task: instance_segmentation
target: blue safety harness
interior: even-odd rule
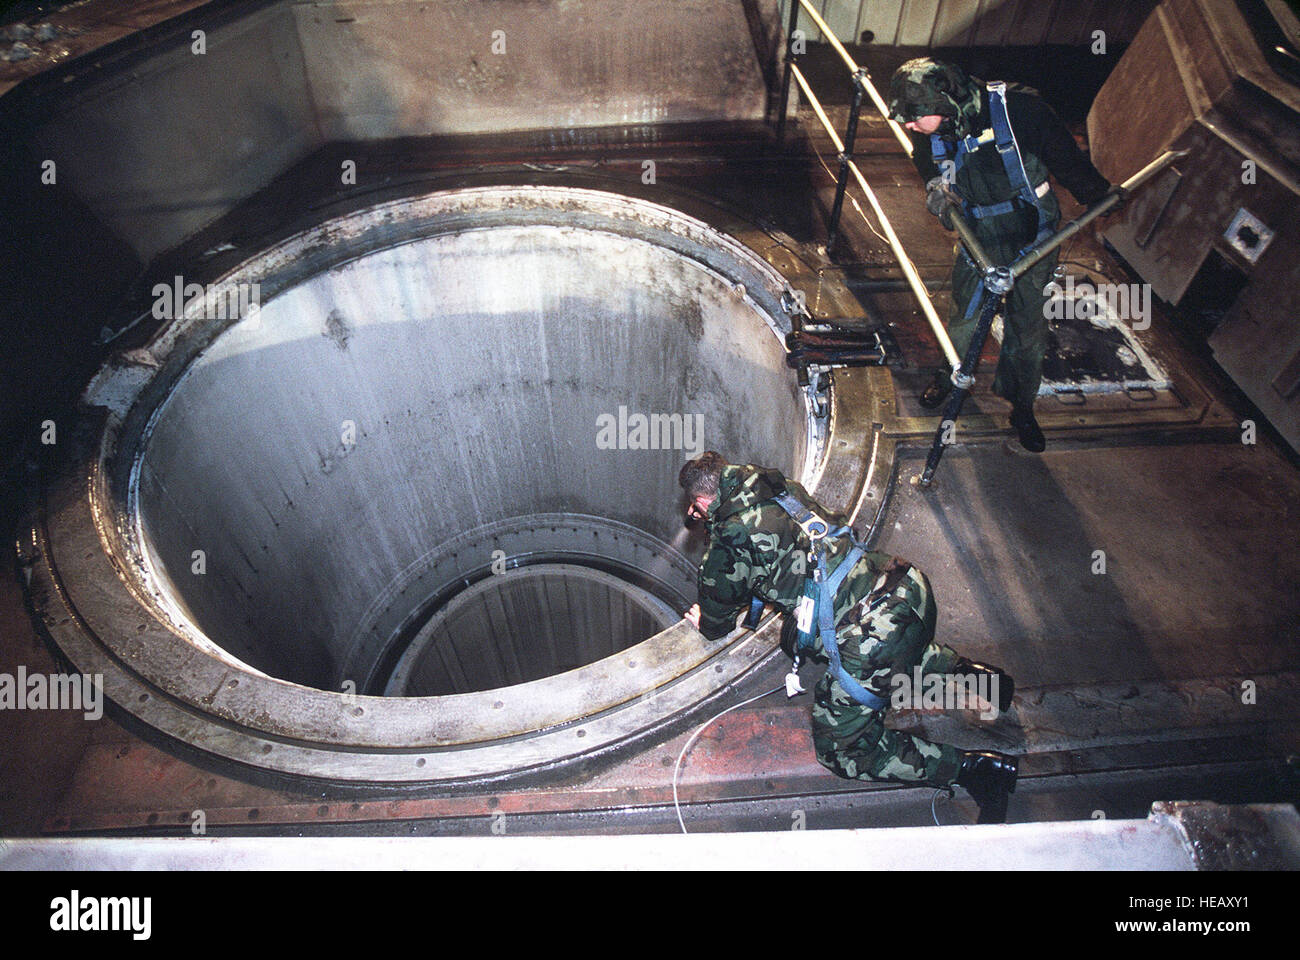
[[[805,582],[804,591],[796,611],[798,634],[795,652],[814,648],[818,637],[829,662],[828,672],[855,701],[874,710],[885,710],[889,702],[865,688],[845,671],[841,663],[834,619],[834,598],[839,587],[864,553],[866,548],[848,525],[832,527],[789,493],[781,492],[772,499],[794,520],[809,539],[812,573]],[[823,541],[848,537],[852,547],[831,572],[827,570],[828,552],[823,549]],[[814,611],[817,628],[816,635],[813,631]]]
[[[1033,185],[1031,185],[1008,117],[1005,96],[1005,82],[988,83],[989,101],[993,140],[1015,197],[998,203],[981,205],[966,203],[964,207],[966,214],[978,220],[1007,213],[1017,208],[1017,200],[1034,207],[1038,213],[1039,234],[1050,228],[1049,218]],[[977,136],[969,135],[953,143],[933,133],[930,138],[932,157],[938,167],[948,161],[954,165],[953,178],[963,168],[969,155],[988,141]]]
[[[1021,256],[1051,233],[1053,224],[1038,193],[1030,182],[1008,117],[1005,98],[1006,84],[1000,81],[987,84],[993,140],[1015,197],[998,203],[981,205],[963,202],[963,210],[969,216],[978,220],[1011,212],[1022,203],[1035,207],[1038,219],[1036,237],[1017,254]],[[952,183],[965,164],[969,154],[977,150],[987,141],[971,135],[952,143],[933,133],[930,137],[932,158],[941,171],[945,162],[953,163]],[[964,319],[969,321],[982,297],[972,296]]]

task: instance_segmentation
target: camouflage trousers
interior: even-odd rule
[[[956,747],[938,744],[885,727],[885,710],[874,710],[854,701],[834,679],[825,674],[816,686],[812,711],[813,742],[819,762],[840,777],[948,786],[956,779],[961,753]],[[910,673],[919,663],[923,674],[953,672],[959,655],[949,647],[933,643],[937,612],[927,577],[914,567],[900,582],[887,601],[868,612],[866,599],[846,613],[838,628],[841,662],[846,672],[868,688],[888,699],[893,675]],[[812,659],[826,662],[820,644]]]

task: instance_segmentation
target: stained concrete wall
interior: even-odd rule
[[[648,3],[642,0],[448,0],[438,3],[404,0],[380,4],[361,0],[333,0],[293,5],[314,100],[326,139],[338,140],[716,120],[762,120],[766,105],[766,86],[743,3],[700,0]]]
[[[335,268],[264,303],[259,323],[231,327],[190,367],[160,411],[140,469],[140,513],[149,550],[191,621],[228,651],[277,676],[319,686],[350,656],[352,639],[367,632],[376,597],[393,595],[412,569],[431,568],[454,536],[489,523],[546,513],[580,514],[617,520],[680,547],[685,539],[677,474],[683,461],[710,447],[798,474],[804,453],[802,405],[793,378],[784,376],[784,346],[742,291],[700,265],[649,243],[603,232],[558,226],[475,230],[399,246]],[[621,418],[620,407],[630,415],[674,414],[698,427],[673,447],[640,448],[625,430],[612,450],[597,418]],[[425,582],[389,600],[411,612],[437,584]],[[488,563],[490,547],[461,558],[462,572]],[[191,572],[195,549],[205,551],[205,572]]]
[[[122,70],[91,74],[55,107],[56,113],[33,134],[33,153],[56,161],[59,178],[112,230],[147,261],[219,217],[323,142],[312,106],[291,9],[275,4],[205,30],[206,53],[194,53],[189,34],[174,37],[153,55]]]
[[[145,263],[209,224],[325,142],[528,130],[727,121],[762,121],[768,104],[775,3],[678,0],[666,6],[635,0],[493,0],[265,3],[252,1],[233,5],[212,4],[163,27],[151,43],[135,37],[131,56],[72,70],[66,92],[45,95],[35,128],[15,134],[38,158],[55,160],[60,180]],[[206,53],[193,52],[190,28],[205,30]]]

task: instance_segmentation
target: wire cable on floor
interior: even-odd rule
[[[950,788],[940,788],[936,789],[932,797],[931,806],[932,817],[936,826],[942,826],[937,816],[936,805],[938,798],[942,795],[946,795],[950,801],[955,795],[955,792]]]
[[[888,245],[888,240],[876,229],[858,203],[858,201],[850,194],[846,191],[846,196],[853,207],[862,218],[864,222],[874,235]],[[813,149],[814,154],[833,181],[838,182],[838,179],[826,163],[821,154],[821,153]]]
[[[673,798],[677,817],[683,834],[688,833],[683,821],[678,795],[678,775],[683,758],[695,741],[706,728],[727,713],[775,693],[787,689],[783,683],[782,685],[725,709],[704,723],[687,741],[679,755],[674,767],[673,780]]]

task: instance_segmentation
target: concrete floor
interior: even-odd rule
[[[941,465],[942,477],[929,491],[900,482],[881,532],[882,549],[905,555],[942,579],[940,631],[988,656],[996,644],[1013,674],[1030,685],[1183,679],[1198,676],[1250,677],[1289,669],[1300,622],[1300,597],[1290,588],[1300,576],[1300,486],[1293,468],[1270,449],[1231,443],[1186,442],[1146,446],[1053,443],[1040,457],[1024,452],[1014,440],[955,451]],[[1105,573],[1093,573],[1098,550],[1104,553]],[[902,474],[914,473],[919,463],[905,460]]]
[[[1048,417],[1049,451],[1029,455],[1014,441],[983,381],[972,409],[996,414],[947,452],[933,488],[911,486],[929,429],[914,399],[938,353],[907,294],[863,294],[863,314],[896,327],[907,365],[892,368],[900,477],[878,531],[878,544],[926,570],[939,597],[939,640],[1014,673],[1020,698],[1013,712],[989,725],[968,717],[903,714],[894,723],[967,746],[992,746],[1028,754],[1009,817],[1014,820],[1141,816],[1154,800],[1205,799],[1238,802],[1293,802],[1300,794],[1300,719],[1294,706],[1300,677],[1292,662],[1300,648],[1300,469],[1263,431],[1256,446],[1243,446],[1231,424],[1251,413],[1163,315],[1145,338],[1188,387],[1167,402],[1167,422],[1144,420],[1138,401],[1100,406],[1086,434]],[[473,833],[487,829],[495,810],[509,810],[520,832],[675,830],[670,777],[688,730],[603,770],[552,787],[460,797],[342,798],[245,783],[168,753],[110,721],[90,724],[64,714],[0,713],[0,834],[187,830],[191,811],[205,809],[212,832]],[[701,194],[807,246],[823,240],[830,181],[811,148],[831,157],[804,113],[806,138],[786,157],[764,150],[750,130],[702,144],[690,137],[639,145],[553,148],[498,142],[483,162],[485,141],[465,142],[459,156],[444,142],[329,146],[191,244],[190,254],[229,239],[245,249],[335,205],[368,202],[395,191],[502,176],[605,177],[637,183],[643,157],[654,156],[664,188]],[[919,825],[931,822],[933,791],[839,781],[815,764],[807,733],[807,698],[786,702],[777,696],[727,716],[700,738],[684,768],[682,786],[694,827],[705,829],[788,829],[792,809],[815,809],[808,826]],[[941,288],[951,264],[951,239],[922,208],[919,180],[881,123],[867,119],[860,141],[861,162],[924,278]],[[0,671],[54,669],[27,620],[18,584],[7,575],[0,587]],[[844,260],[827,268],[867,282],[897,278],[890,254],[846,206]],[[366,195],[310,194],[316,169],[336,169],[339,153],[360,151],[386,174]],[[786,665],[773,659],[737,691],[737,701],[778,685]],[[23,462],[11,458],[3,520],[12,528]],[[974,808],[961,799],[937,805],[944,822],[971,822]],[[1106,253],[1095,237],[1081,239],[1069,256],[1101,263]],[[1093,574],[1094,551],[1105,551],[1106,572]],[[1241,702],[1245,681],[1255,684],[1255,703]]]

